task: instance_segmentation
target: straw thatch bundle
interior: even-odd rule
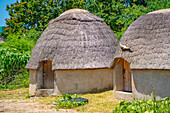
[[[49,22],[49,24],[38,40],[32,52],[31,58],[26,66],[26,68],[32,69],[36,69],[39,67],[39,63],[44,60],[51,60],[52,62],[52,68],[53,70],[60,69],[77,69],[100,68],[109,68],[110,66],[113,61],[115,52],[118,45],[118,41],[115,35],[114,34],[104,21],[103,19],[92,14],[87,11],[74,9],[64,14]]]
[[[120,41],[121,44],[130,48],[129,50],[121,49],[121,47],[118,49],[116,57],[119,58],[123,58],[129,62],[131,63],[131,68],[134,69],[170,69],[170,9],[165,9],[167,10],[162,10],[156,11],[140,17],[128,27],[127,31],[124,34]]]

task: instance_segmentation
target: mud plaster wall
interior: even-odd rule
[[[35,95],[35,92],[37,88],[37,70],[32,70],[31,68],[30,72],[29,77],[30,75],[30,79],[29,90],[29,94],[31,95]]]
[[[93,70],[60,70],[62,71],[57,70],[55,71],[54,90],[54,94],[58,94],[73,93],[80,93],[93,92],[108,89],[113,89],[113,69],[97,69]]]
[[[29,91],[30,96],[31,95],[35,95],[36,94],[36,90],[39,89],[41,89],[43,81],[43,77],[42,79],[43,75],[43,68],[41,65],[38,70],[30,69],[30,75],[29,73],[30,78]]]
[[[132,92],[135,98],[141,99],[145,99],[152,98],[153,96],[153,94],[152,96],[153,90],[155,94],[157,99],[160,100],[162,98],[166,97],[170,97],[170,70],[164,71],[166,70],[133,70],[133,80],[134,80],[133,82],[134,88]]]

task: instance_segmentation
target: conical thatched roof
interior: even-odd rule
[[[152,14],[165,13],[170,13],[170,8],[166,9],[163,9],[155,11],[149,13],[147,14]]]
[[[78,9],[73,9],[51,21],[50,21],[48,26],[42,34],[40,38],[38,40],[32,52],[31,58],[26,66],[26,68],[32,69],[36,69],[39,67],[39,63],[44,60],[51,60],[52,62],[52,68],[53,70],[60,69],[82,69],[105,68],[109,68],[114,59],[115,52],[118,45],[118,41],[115,35],[114,34],[104,21],[104,20],[99,17],[92,14],[87,11]]]
[[[131,63],[131,68],[134,69],[163,69],[170,70],[170,9],[166,10],[167,11],[163,10],[151,13],[148,14],[140,17],[129,26],[127,30],[122,37],[120,41],[120,42],[123,46],[130,47],[130,50],[126,49],[121,49],[120,45],[116,56],[118,58],[123,58],[129,62]]]

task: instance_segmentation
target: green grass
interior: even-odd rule
[[[113,95],[113,91],[112,90],[110,91],[106,91],[98,93],[86,94],[82,94],[81,97],[89,99],[89,103],[84,106],[75,108],[74,109],[78,111],[91,112],[112,112],[115,107],[119,102],[120,100],[115,99]]]
[[[131,110],[129,111],[135,110],[135,108],[139,110],[144,110],[142,106],[148,107],[151,110],[146,110],[147,112],[151,112],[153,111],[152,108],[156,108],[160,109],[157,111],[165,111],[168,109],[170,110],[170,100],[164,100],[166,101],[165,103],[163,99],[162,101],[157,101],[152,99],[148,100],[136,100],[132,102],[126,102],[124,101],[120,103],[119,104],[120,100],[115,99],[113,95],[113,90],[109,91],[106,91],[97,93],[93,93],[81,94],[77,95],[78,97],[87,98],[89,101],[89,103],[88,103],[83,106],[72,108],[72,110],[80,112],[98,112],[111,113],[115,108],[119,111],[115,111],[115,113],[119,113],[120,108],[122,112],[122,113],[127,112],[129,112],[126,110]],[[30,102],[37,102],[44,105],[50,105],[58,99],[62,97],[58,96],[51,96],[39,98],[28,98],[28,93],[29,89],[27,88],[23,88],[19,89],[6,91],[0,91],[0,100],[6,99],[7,100],[11,100],[15,101],[19,99],[20,100],[24,100]],[[150,105],[154,104],[156,107],[150,106]],[[166,106],[169,106],[168,108],[163,105],[164,104],[166,104]],[[21,93],[18,92],[22,91],[21,92]],[[155,102],[156,104],[153,103]],[[141,106],[138,106],[139,105]]]
[[[29,92],[28,88],[19,88],[21,89],[12,90],[4,91],[0,91],[0,100],[7,99],[25,99],[26,95],[28,95],[28,90]],[[22,91],[21,92],[21,93],[18,92]]]
[[[86,105],[73,108],[72,109],[79,112],[108,112],[106,113],[112,112],[115,107],[119,102],[121,100],[114,99],[113,95],[113,91],[112,90],[110,91],[106,91],[97,93],[79,94],[78,97],[86,98],[90,101]],[[52,105],[53,102],[58,98],[58,99],[62,97],[57,96],[53,96],[38,98],[37,99],[31,98],[26,98],[28,94],[29,89],[27,88],[22,88],[20,89],[5,91],[0,91],[0,100],[5,99],[12,99],[14,100],[19,99],[23,99],[29,102],[29,101],[34,102],[39,102],[41,104],[48,105]],[[21,93],[18,92],[21,91]]]

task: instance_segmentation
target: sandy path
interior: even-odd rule
[[[75,111],[71,110],[62,110],[56,111],[56,109],[55,108],[51,106],[47,106],[34,102],[29,101],[29,102],[25,100],[18,100],[14,99],[16,100],[0,100],[0,113],[2,112],[9,113],[60,113],[67,112],[72,113]]]

